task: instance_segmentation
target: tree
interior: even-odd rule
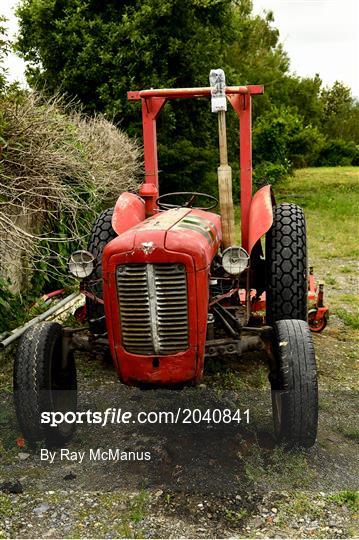
[[[122,1],[76,0],[23,0],[17,11],[20,21],[20,33],[17,47],[24,58],[30,63],[27,72],[30,84],[45,85],[52,93],[59,89],[79,98],[88,111],[101,111],[118,118],[128,112],[126,94],[127,90],[152,86],[202,84],[207,82],[209,69],[222,61],[223,44],[230,34],[231,24],[230,18],[231,0],[126,0]]]
[[[208,85],[209,70],[215,67],[224,67],[229,84],[261,82],[261,74],[266,73],[268,81],[276,70],[280,75],[287,69],[288,59],[278,44],[278,31],[271,27],[271,18],[262,19],[251,15],[252,3],[248,0],[126,0],[121,2],[110,0],[103,2],[99,0],[23,0],[17,12],[20,20],[20,31],[17,49],[29,64],[27,73],[30,84],[47,88],[49,92],[60,90],[80,99],[88,112],[101,111],[118,121],[132,134],[140,135],[140,116],[138,104],[128,103],[126,96],[127,90],[158,86],[165,87]],[[198,188],[206,183],[217,165],[217,127],[206,100],[188,101],[179,103],[171,102],[161,114],[158,124],[160,168],[166,180],[163,190],[174,190],[181,186]],[[257,33],[260,37],[260,50],[256,37]]]
[[[359,145],[359,102],[352,97],[351,89],[339,81],[335,81],[332,87],[327,87],[322,90],[320,97],[323,110],[323,129],[326,135],[332,139],[341,139],[344,141],[353,141]]]

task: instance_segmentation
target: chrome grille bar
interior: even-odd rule
[[[131,264],[117,266],[117,282],[123,345],[128,352],[140,354],[160,354],[164,355],[182,351],[188,349],[188,305],[186,272],[183,264]]]

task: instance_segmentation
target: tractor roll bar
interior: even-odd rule
[[[159,97],[163,97],[169,99],[174,99],[194,97],[211,97],[211,87],[197,87],[193,88],[167,89],[153,89],[138,91],[129,91],[127,94],[129,101],[138,101],[142,98]],[[263,94],[263,85],[250,85],[248,86],[243,86],[225,87],[225,94]]]
[[[211,97],[211,87],[199,87],[197,88],[163,89],[150,89],[138,91],[128,91],[127,96],[129,101],[142,101],[142,113],[144,148],[145,181],[140,190],[140,195],[144,198],[146,205],[146,214],[151,215],[156,212],[156,202],[158,195],[158,167],[156,121],[158,116],[167,100],[171,99]],[[251,107],[252,95],[263,94],[265,88],[261,85],[225,87],[225,93],[228,100],[237,114],[240,122],[239,141],[240,187],[241,211],[241,239],[242,245],[248,252],[249,234],[249,213],[252,197],[252,155],[251,132]]]

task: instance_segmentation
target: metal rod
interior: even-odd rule
[[[14,341],[18,339],[27,329],[31,327],[37,323],[47,319],[50,315],[54,314],[67,304],[79,297],[81,293],[75,292],[62,300],[54,306],[53,306],[43,313],[38,316],[34,318],[24,325],[13,330],[10,336],[0,342],[0,347],[5,348]]]
[[[199,87],[197,88],[162,89],[152,89],[137,91],[131,91],[127,94],[129,100],[138,100],[142,98],[155,97],[165,97],[169,99],[192,97],[211,96],[211,87]],[[247,86],[238,86],[232,87],[228,86],[224,89],[226,94],[263,94],[263,85],[249,85]]]

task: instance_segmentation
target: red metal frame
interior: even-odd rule
[[[110,348],[115,365],[121,380],[127,384],[142,382],[172,384],[191,380],[196,381],[200,379],[203,373],[208,309],[208,278],[212,261],[219,248],[221,241],[221,226],[220,217],[216,214],[197,209],[182,209],[160,213],[137,226],[133,226],[105,246],[102,259],[104,286],[104,303]],[[188,295],[189,345],[186,351],[168,355],[149,355],[133,354],[126,351],[122,345],[120,312],[118,300],[116,277],[116,267],[121,264],[129,264],[134,263],[180,263],[186,266]],[[123,223],[132,218],[133,209],[124,207]],[[199,225],[192,228],[183,219],[195,219]],[[149,250],[145,249],[150,236],[151,245]],[[154,364],[154,359],[158,360],[158,365]]]
[[[203,97],[209,98],[211,94],[211,87],[201,87],[197,88],[165,89],[156,89],[128,92],[128,100],[133,101],[142,101],[142,112],[144,147],[145,177],[145,184],[139,193],[147,195],[146,204],[146,213],[149,214],[155,211],[155,199],[157,198],[159,185],[158,175],[157,139],[156,120],[167,100]],[[225,92],[229,101],[237,114],[240,122],[239,143],[241,215],[241,232],[242,244],[245,249],[249,251],[249,225],[252,196],[252,151],[251,120],[252,96],[261,94],[265,91],[262,85],[226,87]],[[149,183],[153,186],[145,186]]]

